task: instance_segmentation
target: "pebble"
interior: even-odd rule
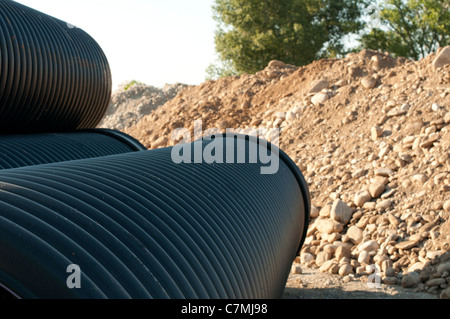
[[[450,46],[447,46],[441,50],[432,63],[434,68],[437,69],[447,64],[450,64]]]
[[[332,233],[338,233],[342,232],[344,228],[343,224],[331,219],[321,219],[316,221],[316,227],[318,232],[321,233],[331,234]]]
[[[318,106],[325,103],[325,102],[329,100],[330,97],[328,93],[321,92],[316,94],[312,97],[311,102],[316,106]]]
[[[361,81],[362,86],[367,89],[371,89],[375,87],[377,82],[377,80],[373,77],[364,77]]]
[[[336,221],[344,225],[348,224],[353,214],[353,209],[341,200],[337,198],[334,202],[330,212],[330,217]]]
[[[401,284],[403,288],[413,288],[420,284],[421,283],[420,274],[414,271],[403,276],[401,283]]]
[[[365,203],[373,199],[369,191],[363,190],[364,191],[360,191],[355,194],[354,202],[357,207],[363,207]]]
[[[338,274],[343,277],[346,276],[351,275],[349,274],[354,274],[353,267],[349,264],[343,264],[339,269]]]
[[[388,181],[379,179],[370,184],[369,189],[370,194],[372,197],[373,198],[377,198],[385,191],[386,187],[386,182]]]
[[[346,233],[351,242],[355,244],[360,244],[362,241],[364,237],[363,231],[358,227],[356,226],[351,226],[347,231],[347,233]]]
[[[291,269],[291,273],[294,274],[302,274],[302,269],[300,265],[298,264],[293,264]]]
[[[311,88],[309,91],[310,95],[312,93],[316,93],[320,92],[325,89],[328,89],[330,84],[329,83],[327,80],[328,79],[321,79],[313,83]]]

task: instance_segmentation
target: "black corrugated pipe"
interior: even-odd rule
[[[7,169],[66,161],[90,158],[146,150],[146,148],[135,139],[128,135],[119,131],[107,129],[91,129],[72,132],[62,133],[49,133],[22,135],[0,135],[0,169]]]
[[[62,21],[11,0],[0,0],[0,134],[71,131],[76,129],[95,128],[103,117],[109,105],[112,86],[111,74],[107,59],[100,47],[87,33]]]
[[[281,297],[294,259],[302,245],[309,219],[310,201],[307,185],[301,173],[285,153],[262,141],[243,136],[228,135],[198,141],[182,146],[74,161],[20,168],[0,171],[0,286],[20,298],[73,298],[94,299],[101,298],[168,299],[261,299]]]

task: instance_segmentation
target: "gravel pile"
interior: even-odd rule
[[[178,141],[172,139],[172,132],[179,127],[193,132],[195,120],[201,120],[204,130],[213,128],[223,133],[227,127],[245,133],[255,132],[270,141],[277,138],[276,133],[280,131],[279,145],[296,163],[305,175],[311,191],[313,205],[312,216],[306,242],[293,268],[296,273],[303,267],[314,267],[322,272],[338,275],[348,281],[373,279],[374,272],[383,285],[398,285],[448,298],[450,294],[450,264],[448,254],[450,246],[450,48],[445,48],[419,61],[391,57],[385,53],[365,50],[340,59],[323,59],[301,68],[278,61],[272,61],[267,68],[255,74],[224,78],[183,89],[177,96],[132,125],[122,123],[125,132],[135,137],[149,149],[176,145]],[[136,90],[123,95],[124,104],[126,99],[139,100]]]

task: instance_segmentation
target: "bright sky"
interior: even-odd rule
[[[215,22],[212,17],[212,0],[64,0],[16,0],[16,1],[67,22],[82,29],[95,39],[106,54],[111,68],[113,80],[113,91],[120,84],[126,81],[136,80],[158,87],[177,82],[196,85],[205,81],[207,66],[215,61],[214,33],[215,29]]]

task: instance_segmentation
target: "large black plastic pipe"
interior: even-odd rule
[[[243,136],[224,136],[188,144],[181,153],[176,147],[0,171],[0,285],[20,298],[85,298],[226,299],[281,298],[293,261],[303,242],[308,223],[310,206],[308,188],[301,173],[286,154],[274,147]],[[262,168],[267,166],[267,162],[246,160],[245,164],[231,161],[244,151],[245,158],[254,158],[252,152],[258,144],[258,153],[279,154],[279,168],[271,174],[262,174]],[[68,277],[77,273],[66,272],[70,265],[77,265],[81,271],[80,282],[81,288],[68,288],[67,283]],[[208,164],[213,156],[222,153],[225,161]],[[212,144],[223,140],[229,148]],[[179,154],[191,160],[180,162]]]
[[[87,33],[60,20],[10,0],[0,0],[0,134],[71,131],[77,129],[95,128],[104,116],[109,105],[112,86],[111,74],[107,59],[100,47]]]
[[[119,131],[106,129],[90,129],[64,133],[48,133],[23,135],[0,135],[0,169],[7,169],[66,161],[105,156],[146,150],[146,148],[136,140],[130,136]]]

